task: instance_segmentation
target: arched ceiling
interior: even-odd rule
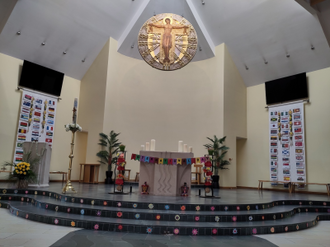
[[[330,23],[329,17],[330,7],[330,0],[188,0],[41,0],[0,0],[0,52],[21,59],[28,60],[64,73],[69,76],[78,79],[82,78],[110,36],[118,41],[118,53],[138,59],[142,59],[137,49],[137,35],[144,22],[155,14],[164,13],[172,13],[184,16],[196,29],[199,41],[199,48],[192,62],[211,58],[216,55],[214,51],[215,46],[225,43],[247,86],[251,86],[263,83],[270,80],[299,73],[312,71],[330,66]]]

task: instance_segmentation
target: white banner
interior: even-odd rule
[[[269,107],[269,116],[270,126],[269,130],[270,150],[270,176],[271,180],[276,181],[299,182],[306,182],[306,169],[305,148],[304,113],[304,103],[295,103],[279,106]]]
[[[50,96],[33,92],[27,90],[23,90],[18,125],[14,157],[14,162],[21,162],[23,155],[23,142],[28,141],[32,141],[45,142],[52,146],[54,133],[55,119],[56,114],[57,98]]]

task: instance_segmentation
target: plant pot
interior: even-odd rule
[[[125,146],[123,147],[119,147],[119,149],[122,153],[123,152],[125,151]]]
[[[28,186],[28,181],[24,179],[19,179],[17,183],[17,187],[18,189],[27,188]]]
[[[112,179],[113,171],[106,171],[106,176],[105,183],[108,184],[112,184],[113,183]]]
[[[219,175],[213,175],[212,178],[212,188],[214,188],[218,189],[220,187],[219,184],[219,177],[220,179]]]

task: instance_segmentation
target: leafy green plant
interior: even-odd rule
[[[99,133],[100,138],[99,141],[101,141],[97,144],[101,145],[103,150],[99,151],[96,155],[100,158],[99,162],[102,164],[107,164],[108,166],[108,171],[112,171],[112,164],[115,164],[116,160],[116,156],[115,155],[118,151],[121,144],[117,138],[120,133],[115,133],[112,129],[109,135],[103,133]]]
[[[225,145],[224,144],[226,137],[226,136],[222,138],[219,139],[215,134],[213,139],[208,137],[206,138],[212,142],[208,144],[203,145],[209,150],[213,150],[213,156],[210,157],[211,160],[213,165],[213,169],[214,175],[218,175],[218,170],[221,169],[227,169],[229,168],[225,167],[231,163],[229,161],[225,159],[225,155],[227,154],[227,150],[230,148]]]

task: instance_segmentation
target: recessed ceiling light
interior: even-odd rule
[[[290,56],[290,54],[288,53],[286,53],[286,57],[289,58]]]
[[[205,1],[203,0],[202,1],[202,5],[205,5]]]
[[[85,62],[85,58],[81,61],[84,62]]]
[[[245,65],[245,69],[248,70],[250,69],[246,66],[248,65]]]
[[[18,30],[17,35],[21,35],[21,32],[19,31]]]
[[[68,53],[66,52],[65,50],[63,53],[64,55]]]
[[[311,50],[314,50],[315,48],[312,44],[311,46]]]
[[[42,42],[42,46],[46,45],[45,44],[45,42]]]

